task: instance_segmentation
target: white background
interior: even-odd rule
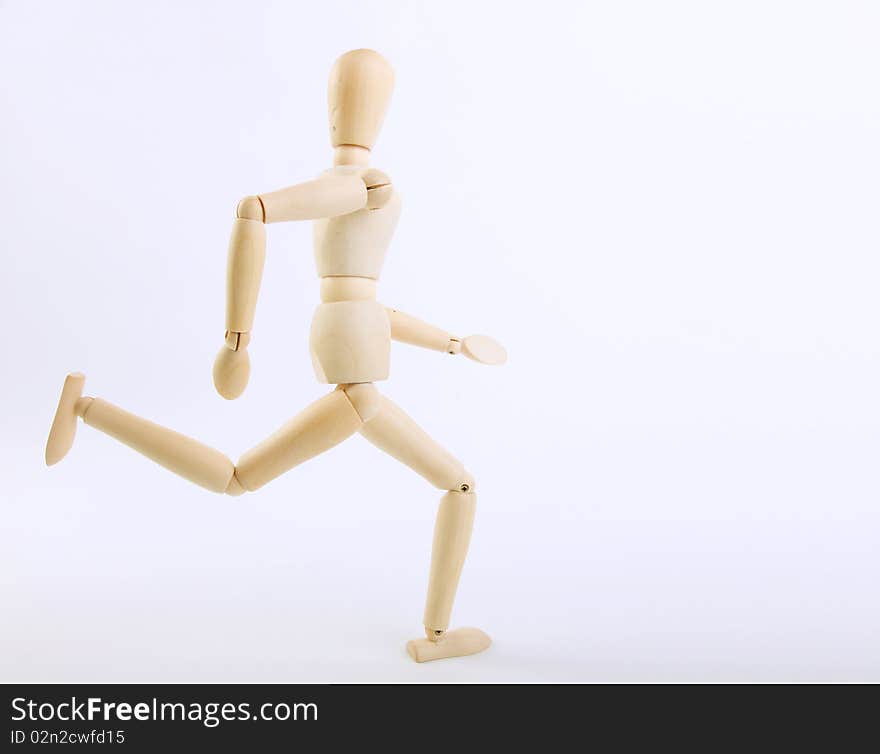
[[[878,320],[880,161],[880,11],[870,2],[589,3],[211,3],[2,2],[0,12],[3,369],[0,681],[880,680]],[[241,400],[226,403],[212,391],[211,366],[222,339],[226,244],[237,199],[306,179],[330,165],[325,100],[328,69],[339,53],[363,45],[380,50],[397,69],[397,89],[374,157],[404,194],[404,211],[380,287],[380,300],[461,334],[488,332],[508,346],[510,363],[499,369],[395,344],[392,378],[380,387],[473,470],[480,492],[476,529],[454,614],[455,625],[480,625],[496,639],[484,655],[418,666],[404,653],[405,640],[419,635],[437,490],[357,437],[250,496],[227,499],[195,488],[87,426],[62,464],[46,470],[42,449],[66,371],[85,371],[86,391],[206,441],[234,458],[327,389],[314,381],[306,347],[309,318],[318,299],[307,223],[273,227],[253,342],[251,383]]]

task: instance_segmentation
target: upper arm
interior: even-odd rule
[[[368,196],[366,183],[358,174],[346,173],[328,172],[313,180],[268,193],[260,194],[258,198],[262,205],[265,223],[300,220],[308,220],[347,214],[363,208],[367,205]]]
[[[251,203],[248,208],[254,216],[250,219],[261,219],[266,223],[302,220],[311,220],[348,214],[364,208],[374,209],[383,206],[391,196],[393,189],[390,178],[378,169],[361,166],[338,166],[323,173],[315,179],[278,190],[247,198],[240,205],[240,211],[246,203]],[[259,207],[253,206],[252,201],[259,202]]]

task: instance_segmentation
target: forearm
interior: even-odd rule
[[[226,300],[226,330],[230,333],[247,333],[252,330],[257,300],[265,261],[266,237],[265,225],[260,220],[237,217],[234,222],[229,245],[227,265]]]
[[[387,308],[391,329],[391,335],[394,340],[432,350],[454,354],[459,353],[461,344],[459,338],[440,328],[436,327],[395,309]]]

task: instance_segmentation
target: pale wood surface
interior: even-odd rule
[[[388,314],[391,326],[391,335],[394,340],[432,350],[443,352],[450,352],[450,344],[454,337],[446,331],[416,318],[399,310],[388,308]]]
[[[254,315],[264,267],[266,251],[266,227],[261,221],[236,218],[233,223],[227,256],[226,309],[226,329],[233,332],[250,332],[253,327]]]
[[[450,491],[441,500],[436,517],[433,541],[429,583],[424,618],[424,626],[430,630],[444,630],[448,628],[452,608],[460,577],[471,539],[476,505],[476,495],[472,492],[467,493]]]
[[[329,276],[320,279],[320,295],[322,303],[332,303],[342,301],[375,300],[377,287],[376,281],[370,278],[346,276]]]
[[[327,171],[313,180],[259,195],[264,208],[266,223],[315,219],[344,215],[367,206],[367,187],[358,172],[345,172],[340,169]]]
[[[248,383],[250,372],[250,358],[248,352],[244,347],[232,351],[225,343],[220,349],[215,360],[212,373],[213,381],[216,390],[225,400],[232,400],[238,398],[244,391]]]
[[[470,627],[464,627],[447,632],[442,641],[437,642],[424,638],[413,640],[407,643],[407,650],[412,659],[420,663],[430,661],[474,654],[485,650],[492,644],[489,636],[479,629]]]
[[[506,350],[499,343],[489,336],[483,335],[471,335],[463,339],[461,343],[461,353],[473,360],[488,365],[500,365],[506,362],[507,358]]]
[[[334,166],[353,165],[367,165],[370,158],[370,150],[366,148],[355,145],[343,145],[335,146],[334,151],[333,162]]]
[[[137,416],[99,398],[94,398],[82,418],[85,423],[111,436],[173,472],[213,492],[225,492],[234,471],[234,466],[230,459],[220,452],[189,437]]]
[[[384,307],[376,301],[362,300],[319,304],[313,316],[309,343],[313,366],[318,381],[331,384],[380,381],[388,378],[390,367],[390,327]]]
[[[365,48],[347,52],[338,58],[331,71],[328,88],[328,106],[331,144],[335,147],[343,145],[354,145],[372,149],[381,127],[394,85],[394,72],[388,62],[377,52]]]
[[[360,432],[368,440],[382,450],[411,468],[437,488],[445,490],[458,490],[462,485],[473,486],[473,479],[460,462],[426,433],[419,425],[391,400],[383,396],[379,412],[361,427]]]
[[[45,460],[48,465],[53,465],[63,459],[72,446],[75,437],[77,422],[77,416],[75,410],[76,402],[81,396],[86,376],[81,373],[71,373],[66,377],[50,431],[45,450]]]
[[[368,421],[376,415],[381,409],[382,396],[377,389],[372,383],[358,383],[349,385],[341,385],[337,389],[342,389],[363,422]]]
[[[313,245],[317,272],[320,277],[331,276],[354,276],[378,279],[400,215],[401,207],[401,196],[390,186],[381,190],[388,192],[385,203],[380,207],[374,209],[366,208],[343,215],[320,219],[315,222],[313,228]]]
[[[244,488],[251,491],[256,490],[295,466],[335,446],[357,431],[361,424],[361,418],[342,390],[336,390],[314,402],[261,443],[242,455],[236,467],[236,476]]]

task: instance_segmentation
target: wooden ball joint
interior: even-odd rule
[[[394,84],[393,70],[381,54],[363,48],[345,53],[332,66],[328,90],[330,136],[334,165],[311,180],[271,192],[247,196],[237,204],[227,255],[226,316],[223,341],[213,368],[214,385],[222,398],[235,399],[246,389],[250,372],[249,345],[266,253],[266,226],[272,223],[313,220],[313,243],[321,300],[312,319],[309,347],[317,381],[336,386],[232,463],[226,455],[195,440],[130,413],[102,399],[82,396],[85,376],[72,372],[65,380],[46,448],[46,464],[55,464],[65,456],[73,444],[78,419],[111,436],[173,472],[211,491],[236,495],[254,491],[303,462],[331,448],[357,432],[443,491],[436,518],[424,622],[425,636],[408,642],[407,651],[418,662],[478,653],[490,645],[489,637],[477,628],[448,629],[454,599],[470,541],[476,503],[474,479],[461,463],[438,444],[375,385],[389,376],[392,340],[449,354],[460,354],[483,364],[503,364],[507,357],[503,347],[486,335],[459,337],[377,301],[377,283],[401,208],[401,199],[388,173],[369,166],[371,151],[380,131]]]

